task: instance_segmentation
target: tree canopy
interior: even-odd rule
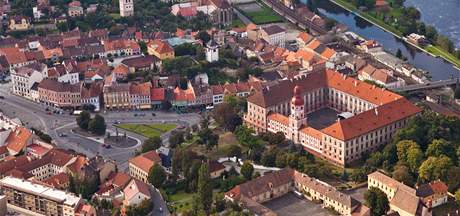
[[[377,188],[373,187],[372,187],[364,193],[364,197],[366,205],[371,209],[371,215],[373,216],[377,216],[386,215],[386,211],[387,213],[389,209],[389,202],[387,197],[386,194]]]

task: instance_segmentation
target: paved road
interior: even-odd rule
[[[126,135],[137,140],[138,144],[132,147],[124,148],[118,148],[114,146],[109,149],[103,148],[101,143],[96,140],[87,138],[71,131],[77,127],[74,116],[67,113],[59,114],[50,113],[45,105],[39,104],[15,95],[10,94],[11,83],[0,84],[0,94],[6,98],[0,100],[0,109],[6,116],[19,118],[27,128],[33,127],[43,131],[51,136],[58,147],[62,148],[75,150],[77,152],[86,154],[89,158],[98,154],[111,159],[115,160],[120,171],[126,171],[128,168],[127,160],[134,155],[135,151],[146,138],[137,134],[126,131]],[[123,111],[119,112],[104,112],[99,113],[105,117],[108,131],[115,131],[114,122],[127,123],[173,123],[190,126],[188,125],[198,124],[201,118],[199,114],[195,113],[185,114],[180,114],[169,112],[155,111],[156,116],[152,116],[152,111]],[[165,216],[169,215],[166,204],[159,193],[154,189],[152,189],[152,198],[155,208],[151,215]],[[169,146],[169,142],[170,132],[162,134],[163,146]],[[139,114],[144,112],[145,116],[134,116],[135,113]],[[119,132],[124,133],[123,129],[119,129]],[[59,136],[59,134],[64,134],[67,136]],[[163,211],[158,210],[161,207]]]

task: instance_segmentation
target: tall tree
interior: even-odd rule
[[[386,194],[377,188],[373,187],[370,188],[370,189],[365,192],[364,197],[366,204],[371,210],[371,215],[373,216],[377,216],[386,215],[386,213],[389,209],[389,202],[387,197]]]
[[[150,172],[149,170],[148,180],[154,187],[158,188],[162,187],[163,184],[166,179],[166,173],[162,167],[158,164],[155,164],[155,165],[151,167]]]
[[[453,164],[450,158],[444,155],[439,156],[441,157],[430,157],[422,163],[419,169],[419,178],[424,181],[427,182],[432,181],[438,179],[440,179],[444,181],[447,181],[447,177],[449,169],[453,167]]]
[[[208,163],[202,163],[200,169],[199,168],[198,185],[198,195],[199,199],[201,202],[201,206],[204,211],[206,215],[210,215],[210,213],[212,205],[213,198],[212,193],[212,189],[210,176]]]
[[[250,162],[251,161],[245,161],[241,167],[241,173],[245,179],[250,180],[252,177],[254,171],[254,167],[253,166]]]
[[[396,180],[400,182],[402,182],[407,185],[413,185],[414,183],[414,179],[410,172],[409,168],[407,166],[403,165],[397,165],[394,170],[392,174],[392,177]]]
[[[145,140],[142,146],[141,152],[144,153],[153,150],[155,150],[161,147],[162,143],[162,141],[160,137],[156,136],[155,137],[147,138],[149,139]]]
[[[450,158],[455,162],[457,157],[456,152],[454,145],[447,141],[443,139],[434,139],[429,145],[425,153],[427,157],[431,156],[438,157],[442,155],[448,156]]]
[[[94,118],[90,120],[88,127],[88,130],[95,134],[100,135],[101,135],[105,134],[106,130],[105,118],[98,114],[96,114]]]
[[[78,125],[81,129],[86,130],[88,129],[89,123],[91,119],[91,116],[89,112],[87,111],[82,111],[78,117],[77,115],[76,121]]]
[[[227,103],[223,103],[218,105],[213,109],[212,115],[215,121],[222,127],[226,130],[234,131],[236,127],[242,123],[241,118],[237,115],[236,110],[234,107]]]

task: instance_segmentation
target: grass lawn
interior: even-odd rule
[[[157,137],[161,135],[161,134],[169,131],[175,128],[177,124],[120,124],[116,126],[118,127],[134,133],[150,138],[153,137]]]
[[[237,141],[235,136],[233,133],[229,132],[224,132],[226,133],[220,134],[219,141],[217,148],[213,148],[212,150],[207,150],[205,146],[203,145],[196,144],[192,142],[186,144],[184,147],[189,149],[200,155],[205,155],[209,158],[215,160],[219,159],[217,158],[225,157],[229,147],[233,145],[238,145],[242,148],[242,152],[243,152],[247,151],[247,147],[241,146],[239,142]]]
[[[455,56],[450,53],[447,52],[436,46],[430,45],[425,49],[429,52],[437,56],[440,56],[445,58],[449,61],[454,64],[458,67],[460,67],[460,59],[456,58]]]
[[[245,24],[238,18],[234,18],[236,19],[233,19],[231,26],[234,28],[246,27],[245,26]]]
[[[241,12],[257,25],[262,24],[274,23],[283,21],[282,17],[281,17],[275,12],[271,9],[264,5],[261,5],[261,10],[252,12],[246,12],[241,10]]]
[[[109,16],[116,20],[121,18],[120,14],[118,13],[110,13]]]
[[[334,1],[338,4],[347,9],[355,12],[358,13],[369,20],[380,26],[393,33],[397,35],[402,36],[402,33],[394,27],[386,23],[382,20],[370,15],[369,13],[359,11],[354,5],[344,0],[332,0]],[[394,13],[399,13],[399,11],[395,11]]]
[[[175,209],[175,212],[179,213],[184,211],[186,210],[190,210],[192,206],[193,196],[194,195],[190,193],[186,193],[183,191],[181,191],[175,194],[168,195],[168,201],[173,204],[170,205]]]

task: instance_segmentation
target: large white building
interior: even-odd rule
[[[119,0],[120,12],[120,16],[122,17],[133,16],[134,14],[134,0]]]
[[[214,40],[210,40],[206,45],[205,51],[206,59],[209,62],[215,62],[219,60],[219,52],[218,45]]]
[[[31,99],[32,95],[31,94],[31,90],[32,86],[36,83],[40,83],[47,75],[48,67],[44,64],[34,63],[25,66],[13,69],[11,73],[12,81],[12,90],[14,94],[30,99]]]
[[[345,166],[351,162],[360,158],[363,153],[377,150],[380,146],[389,142],[397,130],[405,126],[410,118],[421,112],[421,109],[414,105],[404,97],[389,91],[349,77],[332,70],[317,70],[293,79],[279,81],[277,85],[268,86],[261,91],[256,92],[248,97],[248,111],[244,118],[245,125],[253,129],[257,132],[282,132],[286,138],[291,140],[295,143],[303,146],[306,150],[339,166]],[[333,118],[327,121],[315,120],[307,116],[312,113],[311,117],[326,116],[331,113],[330,117],[321,118]],[[347,113],[348,117],[344,119],[335,114]],[[294,88],[294,92],[288,91]]]

